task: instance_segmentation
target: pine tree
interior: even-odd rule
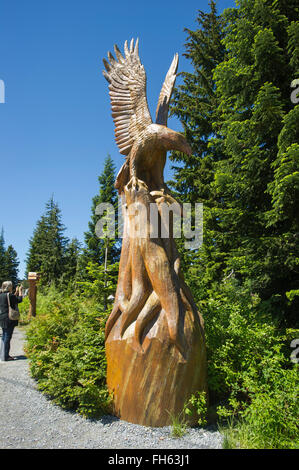
[[[11,281],[15,287],[18,281],[18,270],[19,262],[17,253],[11,244],[9,245],[6,250],[5,246],[4,231],[2,227],[0,238],[0,287],[3,281]]]
[[[96,227],[99,220],[100,216],[96,214],[96,209],[99,204],[104,203],[112,204],[115,212],[116,236],[117,234],[117,212],[118,198],[116,189],[114,188],[115,176],[115,167],[109,154],[105,160],[103,172],[98,178],[99,184],[99,193],[92,199],[91,218],[88,224],[89,230],[85,234],[85,248],[83,249],[83,253],[80,259],[80,267],[81,277],[85,278],[87,276],[86,269],[87,263],[105,264],[105,252],[107,249],[109,264],[113,264],[118,261],[120,253],[120,242],[116,239],[108,239],[99,238],[96,233]]]
[[[295,1],[240,0],[238,8],[227,9],[218,25],[222,28],[224,52],[220,55],[213,50],[214,68],[208,76],[206,86],[202,86],[203,79],[197,72],[197,64],[204,66],[202,47],[194,41],[188,42],[188,55],[194,66],[195,86],[189,88],[190,79],[185,75],[185,84],[178,91],[173,109],[180,118],[185,114],[186,135],[193,140],[194,154],[198,161],[194,164],[194,158],[175,156],[184,166],[177,171],[178,181],[177,187],[183,196],[191,194],[193,200],[204,202],[204,245],[197,255],[198,266],[191,266],[198,278],[205,279],[205,284],[219,281],[232,272],[237,279],[270,303],[272,311],[276,310],[291,325],[298,310],[299,267],[298,238],[298,172],[299,168],[298,149],[298,108],[290,101],[291,81],[299,76],[297,39],[299,34],[298,5]],[[193,34],[191,38],[210,36],[203,44],[209,43],[215,35],[201,23],[201,29]],[[211,111],[210,117],[204,111],[202,100]],[[193,107],[188,95],[189,89],[193,90]],[[200,99],[195,101],[197,89]],[[204,120],[209,126],[206,132]],[[209,172],[205,170],[209,161]],[[208,95],[207,89],[214,90]]]
[[[298,240],[299,222],[296,210],[298,199],[299,168],[298,149],[298,106],[294,106],[290,99],[290,86],[292,79],[298,77],[297,54],[293,47],[294,34],[298,29],[298,2],[277,1],[273,2],[242,0],[239,9],[229,10],[226,15],[228,27],[224,43],[228,51],[227,59],[215,69],[216,88],[220,101],[218,108],[222,115],[219,125],[226,159],[217,164],[213,189],[226,200],[218,214],[223,230],[231,234],[226,263],[227,269],[233,269],[239,279],[249,284],[253,290],[258,292],[262,299],[271,301],[272,310],[276,310],[289,325],[295,320],[299,305],[297,296],[291,306],[287,298],[288,291],[299,288]]]
[[[211,148],[211,135],[216,134],[213,126],[215,119],[215,115],[218,104],[213,76],[213,69],[224,59],[225,49],[221,42],[223,38],[223,19],[218,16],[215,1],[210,1],[211,12],[207,13],[199,10],[197,19],[198,27],[197,31],[185,30],[188,34],[187,41],[185,45],[186,49],[185,57],[189,59],[194,69],[193,73],[182,72],[183,84],[174,90],[171,113],[179,118],[185,129],[186,136],[193,149],[192,157],[176,152],[172,153],[171,160],[180,162],[180,166],[173,166],[175,173],[175,180],[172,185],[183,197],[183,201],[198,202],[211,199],[211,189],[210,184],[213,179],[213,162],[218,160],[222,156],[216,145]]]
[[[77,280],[78,268],[79,259],[81,251],[81,243],[75,238],[73,238],[66,247],[65,256],[64,267],[64,271],[62,277],[62,282],[65,283],[73,282],[73,283]]]
[[[7,280],[6,275],[6,263],[5,248],[4,231],[2,227],[0,238],[0,288],[3,281]]]
[[[222,201],[216,194],[212,186],[216,162],[224,158],[221,142],[222,138],[214,124],[218,119],[219,98],[216,92],[215,80],[213,75],[215,67],[225,59],[226,51],[222,43],[224,33],[225,19],[217,13],[216,2],[210,1],[210,12],[199,11],[197,18],[198,29],[194,31],[186,29],[187,37],[185,57],[190,61],[193,67],[193,73],[182,72],[183,84],[175,89],[171,107],[171,113],[179,118],[184,125],[186,137],[192,146],[193,152],[191,157],[175,152],[169,158],[180,165],[174,165],[174,179],[171,183],[173,189],[178,193],[178,197],[182,202],[203,203],[204,207],[204,244],[199,251],[187,252],[182,247],[182,243],[178,243],[185,272],[189,270],[189,283],[195,295],[201,290],[205,296],[207,282],[217,279],[223,269],[221,250],[212,249],[215,242],[215,230],[217,223],[215,212]],[[204,285],[200,286],[203,279]]]
[[[19,263],[18,256],[16,251],[13,247],[12,245],[9,245],[5,253],[5,260],[6,276],[7,280],[13,281],[12,282],[14,286],[16,286],[18,282],[18,271]]]
[[[48,285],[52,282],[56,282],[60,279],[64,272],[65,266],[65,255],[68,244],[68,239],[63,235],[65,228],[61,219],[61,212],[57,203],[55,203],[52,197],[46,205],[45,213],[38,221],[32,237],[29,242],[29,249],[26,260],[27,264],[27,271],[42,272],[41,284]]]

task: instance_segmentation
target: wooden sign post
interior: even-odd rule
[[[28,294],[30,303],[29,314],[29,318],[31,317],[35,317],[36,315],[36,305],[37,289],[37,285],[36,285],[40,278],[40,273],[33,272],[29,272],[28,276],[29,286],[29,290]]]

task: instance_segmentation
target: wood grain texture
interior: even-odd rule
[[[106,350],[108,367],[107,372],[107,386],[114,396],[114,411],[115,415],[126,421],[147,426],[165,426],[171,424],[170,414],[177,415],[182,411],[184,404],[191,394],[200,390],[207,391],[206,382],[206,358],[204,344],[203,332],[193,318],[193,314],[189,311],[184,314],[184,335],[186,339],[185,355],[181,354],[170,339],[165,314],[161,314],[151,321],[144,332],[141,351],[136,345],[134,338],[134,322],[121,338],[119,326],[115,328],[106,343]],[[190,424],[197,423],[191,419]]]
[[[163,175],[167,150],[177,150],[191,155],[192,149],[183,135],[166,127],[168,108],[176,75],[179,56],[175,55],[162,87],[157,108],[157,123],[153,125],[148,110],[146,96],[146,76],[138,54],[138,44],[132,40],[129,48],[126,41],[124,57],[115,45],[116,59],[108,52],[109,63],[104,59],[105,69],[104,75],[109,83],[112,113],[115,125],[116,141],[120,150],[127,158],[116,179],[116,184],[123,201],[124,230],[117,288],[114,305],[106,325],[107,384],[114,397],[114,413],[122,419],[147,426],[163,426],[171,423],[171,416],[180,414],[186,401],[196,391],[207,391],[206,378],[206,355],[203,322],[181,272],[180,260],[173,235],[172,217],[168,218],[166,209],[175,201],[165,183]],[[154,236],[151,215],[153,207],[156,212],[157,224]],[[181,206],[177,203],[177,212],[181,214]],[[167,229],[168,237],[163,236],[163,229]]]

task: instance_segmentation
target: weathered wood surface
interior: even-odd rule
[[[28,275],[29,286],[29,290],[28,295],[30,303],[29,310],[29,317],[34,317],[36,316],[36,312],[37,292],[37,284],[40,278],[40,273],[33,272],[29,272]]]
[[[143,335],[142,348],[136,347],[134,332],[136,322],[132,323],[124,335],[120,336],[120,323],[116,326],[106,342],[106,350],[108,367],[107,382],[109,389],[114,393],[114,413],[122,419],[130,422],[148,426],[163,426],[171,424],[171,418],[170,414],[178,416],[182,411],[184,404],[191,395],[199,390],[206,390],[206,361],[202,328],[194,320],[193,312],[186,311],[183,318],[184,326],[183,332],[186,344],[183,356],[170,339],[166,317],[164,311],[154,318],[147,326]]]
[[[171,424],[171,415],[178,415],[189,397],[196,391],[207,391],[206,380],[206,357],[203,322],[181,272],[180,261],[173,236],[171,221],[166,218],[163,209],[175,201],[164,181],[163,174],[167,150],[177,150],[191,154],[191,149],[184,136],[166,127],[169,103],[175,79],[178,57],[174,58],[162,88],[157,109],[157,124],[152,124],[146,101],[145,88],[146,77],[138,55],[138,48],[132,41],[129,49],[125,43],[125,57],[115,48],[118,62],[108,53],[110,64],[105,61],[105,76],[109,83],[113,118],[116,126],[117,143],[127,159],[117,177],[116,185],[125,202],[123,206],[124,230],[117,288],[114,305],[106,326],[107,380],[109,390],[114,394],[114,414],[125,420],[143,425],[160,426]],[[153,238],[150,211],[154,205],[158,218],[158,230]],[[166,238],[161,235],[163,226],[168,229],[169,234]]]

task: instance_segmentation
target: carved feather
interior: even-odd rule
[[[156,123],[162,125],[167,126],[167,121],[170,101],[174,86],[176,78],[176,74],[178,66],[178,54],[175,55],[166,76],[160,93],[157,107],[156,112]]]
[[[120,153],[124,155],[128,155],[137,136],[146,129],[148,125],[152,124],[152,120],[149,112],[146,95],[146,74],[143,66],[140,61],[138,50],[138,38],[134,47],[134,39],[132,39],[129,47],[127,40],[124,45],[124,57],[116,45],[114,47],[116,58],[109,51],[108,54],[109,63],[106,59],[102,59],[106,70],[102,73],[109,83],[109,92],[113,119],[115,127],[116,142],[119,148]]]

